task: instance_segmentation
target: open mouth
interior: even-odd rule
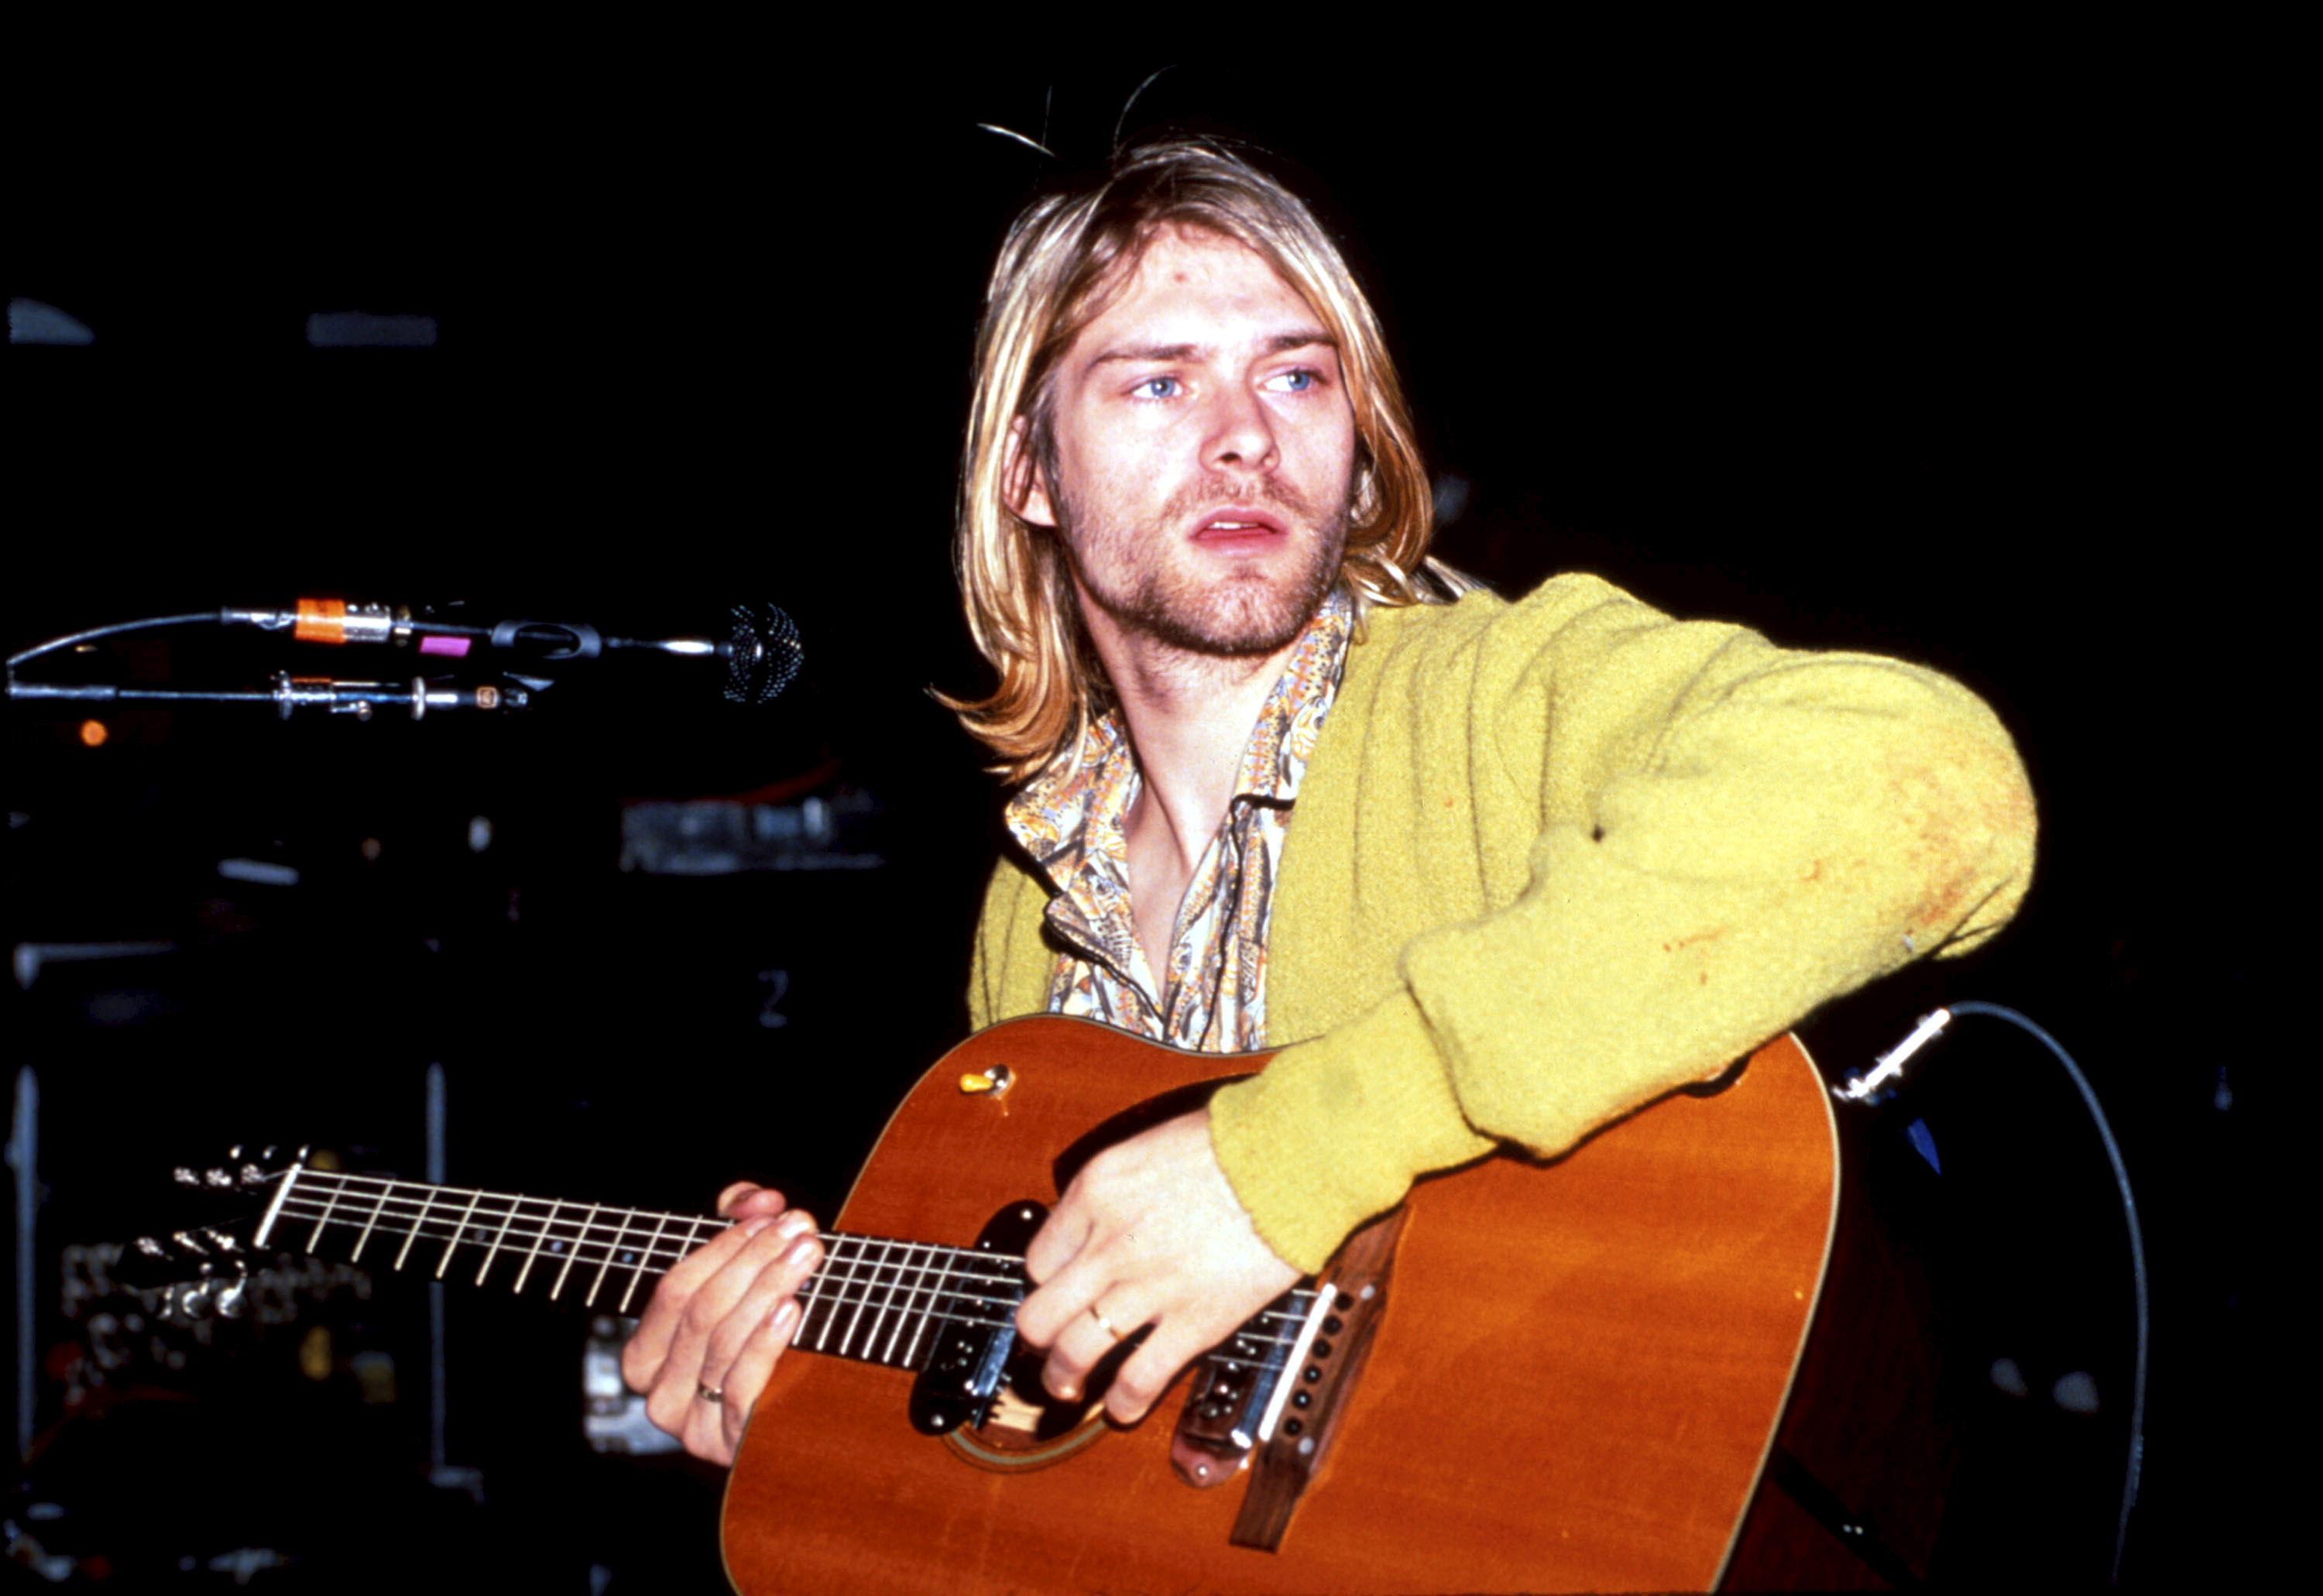
[[[1195,527],[1193,540],[1208,546],[1232,546],[1261,544],[1281,537],[1288,530],[1282,522],[1265,512],[1232,508],[1213,512]]]

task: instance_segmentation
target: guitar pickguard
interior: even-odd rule
[[[996,1325],[953,1324],[942,1333],[929,1361],[915,1380],[908,1409],[912,1425],[923,1435],[941,1435],[963,1459],[980,1467],[1012,1471],[1049,1466],[1083,1449],[1105,1433],[1101,1400],[1059,1401],[1040,1384],[1043,1355],[1020,1343],[1012,1318]],[[1029,1201],[1010,1204],[988,1222],[975,1244],[976,1252],[1002,1256],[1022,1256],[1047,1215],[1045,1206]],[[1092,1371],[1091,1387],[1100,1399],[1118,1356]]]

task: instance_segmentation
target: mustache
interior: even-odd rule
[[[1162,507],[1165,520],[1198,517],[1209,511],[1231,506],[1280,510],[1291,517],[1314,522],[1318,518],[1313,501],[1291,485],[1272,478],[1254,478],[1243,484],[1222,480],[1195,483],[1171,495]]]

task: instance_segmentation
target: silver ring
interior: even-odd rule
[[[1115,1341],[1118,1342],[1124,1339],[1124,1333],[1118,1330],[1106,1316],[1102,1314],[1095,1304],[1091,1304],[1088,1311],[1097,1324],[1107,1333]]]
[[[697,1382],[697,1399],[705,1403],[721,1404],[723,1399],[723,1392],[721,1388],[712,1386],[705,1382]]]

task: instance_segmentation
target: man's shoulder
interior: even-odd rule
[[[1544,642],[1577,625],[1636,626],[1666,621],[1668,618],[1602,577],[1584,572],[1553,575],[1528,592],[1511,601],[1483,588],[1464,592],[1455,601],[1373,609],[1366,619],[1362,641],[1375,656],[1408,649],[1459,649],[1487,643]]]

